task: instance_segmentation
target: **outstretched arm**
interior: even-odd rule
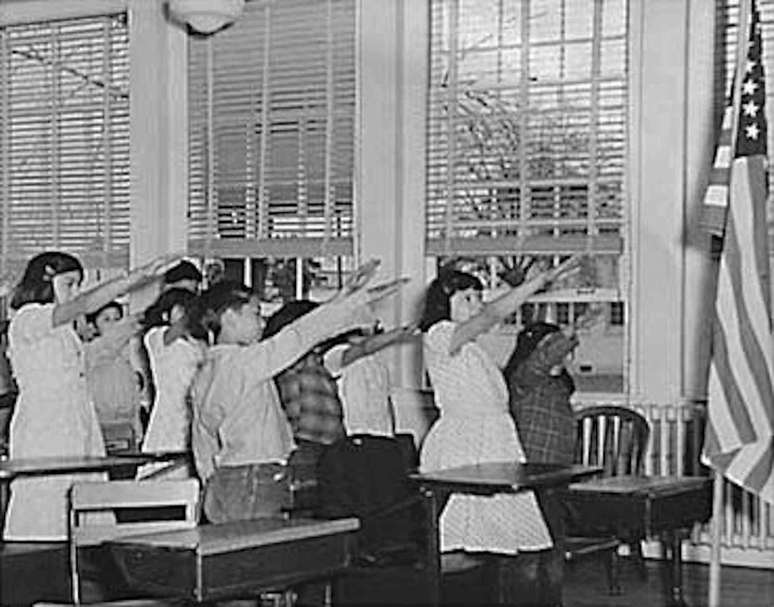
[[[150,262],[131,271],[125,276],[112,279],[98,285],[78,295],[70,301],[55,305],[53,313],[53,326],[58,326],[69,323],[81,315],[96,311],[104,305],[129,292],[148,284],[161,279],[165,270],[179,260],[180,256],[175,254],[158,257]]]
[[[391,345],[413,338],[419,334],[418,329],[415,324],[414,325],[400,326],[380,334],[376,334],[366,337],[361,341],[351,345],[343,352],[341,360],[341,366],[345,367],[360,358],[377,352],[382,349]]]
[[[480,313],[457,326],[451,340],[449,354],[455,354],[465,343],[472,341],[511,314],[532,295],[539,291],[551,282],[557,279],[577,270],[580,262],[580,257],[573,256],[558,266],[540,274],[511,289],[496,299],[484,305]]]

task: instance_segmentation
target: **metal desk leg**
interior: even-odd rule
[[[441,569],[439,523],[439,509],[435,494],[432,490],[422,487],[421,489],[425,510],[427,536],[426,555],[426,566],[428,581],[428,605],[435,607],[440,606],[441,592]]]
[[[688,607],[683,596],[682,569],[682,557],[681,553],[682,535],[679,530],[673,530],[668,535],[671,546],[671,588],[670,607]]]

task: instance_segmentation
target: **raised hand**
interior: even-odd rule
[[[166,270],[178,263],[184,256],[179,253],[169,253],[157,257],[146,263],[134,269],[129,273],[128,278],[132,285],[142,284],[148,282],[161,278]]]
[[[582,257],[581,255],[574,255],[569,258],[557,266],[548,270],[546,273],[546,282],[552,282],[561,278],[565,278],[580,271],[581,267]]]
[[[360,265],[351,275],[345,283],[341,291],[345,296],[361,289],[374,277],[376,271],[381,263],[381,260],[374,258]]]
[[[365,290],[365,303],[373,304],[385,298],[395,294],[407,283],[410,281],[410,277],[401,277],[369,288]]]

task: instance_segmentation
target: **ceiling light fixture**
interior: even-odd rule
[[[175,19],[188,25],[198,32],[205,34],[211,34],[233,22],[243,11],[245,0],[169,0],[168,4],[170,15]]]

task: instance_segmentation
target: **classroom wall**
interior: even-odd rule
[[[629,194],[632,200],[631,233],[631,317],[628,354],[631,366],[629,400],[668,403],[701,397],[706,376],[708,296],[713,287],[711,266],[707,261],[706,242],[696,228],[696,214],[711,161],[713,142],[714,3],[701,0],[651,0],[631,3],[631,97]],[[361,260],[378,255],[383,261],[381,277],[408,275],[413,281],[392,306],[382,310],[387,325],[408,322],[418,317],[423,289],[427,281],[424,260],[424,116],[426,101],[428,13],[426,0],[394,0],[379,2],[360,0],[360,16],[362,32],[359,60],[361,84],[361,113],[358,120],[362,143],[358,155],[357,188],[359,237],[355,252]],[[184,47],[179,30],[163,21],[140,0],[130,0],[130,9],[138,12],[136,27],[155,32],[155,45],[142,45],[132,56],[134,66],[166,49],[166,62],[156,76],[145,75],[137,109],[148,122],[137,124],[137,138],[147,137],[142,129],[164,134],[138,159],[137,199],[144,202],[135,225],[137,235],[135,257],[184,244],[184,214],[185,154],[185,110]],[[406,346],[392,354],[391,365],[396,387],[399,422],[421,434],[427,415],[421,409],[428,399],[413,392],[421,386],[421,365],[418,348]]]
[[[629,193],[632,200],[631,235],[631,316],[628,357],[631,370],[631,391],[624,400],[669,403],[703,396],[708,348],[708,322],[714,272],[707,260],[706,241],[696,229],[695,218],[712,156],[714,130],[712,120],[714,3],[703,0],[652,0],[631,3],[631,97]],[[427,0],[360,0],[360,17],[363,34],[359,51],[362,111],[358,119],[362,142],[357,159],[358,239],[355,252],[361,260],[375,255],[383,259],[382,276],[407,275],[413,279],[396,304],[382,311],[387,324],[416,320],[427,276],[424,259],[424,146],[425,84],[427,77]],[[159,3],[142,0],[110,0],[111,5],[128,7],[134,43],[131,54],[133,262],[139,262],[159,252],[184,249],[186,228],[187,141],[186,136],[186,33],[165,19]],[[393,353],[391,367],[395,378],[399,420],[421,432],[427,396],[416,392],[422,382],[418,349],[407,346]],[[101,9],[99,0],[18,0],[3,3],[0,19],[31,19],[40,11],[63,11],[69,16]]]

